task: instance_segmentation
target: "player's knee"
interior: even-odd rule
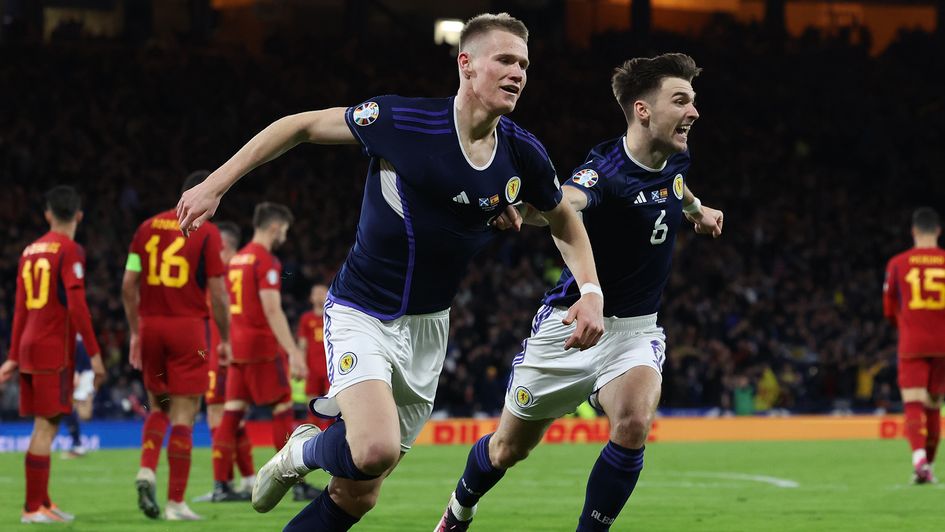
[[[644,414],[628,414],[617,419],[613,422],[611,432],[611,440],[624,447],[636,449],[644,445],[651,425],[652,416]]]
[[[386,442],[377,441],[357,446],[352,446],[351,450],[353,459],[356,466],[360,471],[368,475],[372,475],[379,476],[395,465],[399,457],[400,451],[399,442]]]
[[[519,462],[525,460],[530,453],[530,449],[525,446],[517,445],[513,442],[506,440],[497,440],[494,445],[490,446],[490,460],[493,466],[500,469],[509,469]]]

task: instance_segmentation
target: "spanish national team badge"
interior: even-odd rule
[[[353,370],[357,363],[357,358],[355,354],[351,352],[346,352],[340,357],[339,362],[339,372],[343,375],[350,373]]]
[[[599,178],[597,172],[591,169],[583,169],[573,174],[572,179],[574,182],[587,188],[591,188],[598,182]]]
[[[684,193],[684,180],[682,174],[677,174],[674,179],[673,186],[673,190],[674,194],[678,199],[682,200]]]
[[[508,203],[514,203],[519,193],[521,185],[521,179],[517,176],[513,176],[507,183],[505,191],[505,197]]]
[[[531,393],[525,386],[520,386],[515,389],[515,399],[517,404],[522,407],[527,407],[531,405],[533,401],[533,397]]]
[[[274,269],[270,269],[266,275],[266,281],[271,285],[277,284],[278,278],[278,272]]]
[[[379,107],[375,102],[371,101],[362,104],[355,108],[353,112],[353,120],[357,126],[366,126],[372,124],[377,119],[379,112]]]

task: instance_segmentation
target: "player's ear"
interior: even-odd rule
[[[49,209],[45,209],[47,210],[44,210],[44,218],[47,222],[47,223],[51,225],[53,223],[54,219],[53,215]]]
[[[75,219],[76,223],[77,223],[81,222],[84,216],[84,212],[80,210],[76,212]]]
[[[649,105],[643,100],[636,100],[633,104],[633,109],[635,118],[645,125],[648,121],[650,117],[650,112]]]
[[[457,57],[457,61],[460,72],[461,77],[465,79],[470,79],[472,74],[471,61],[471,57],[469,51],[461,51]]]

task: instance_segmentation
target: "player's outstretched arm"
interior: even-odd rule
[[[345,122],[345,108],[338,107],[286,116],[272,123],[256,135],[223,165],[208,176],[204,182],[184,192],[177,206],[178,223],[186,236],[214,214],[224,193],[243,176],[259,166],[277,157],[302,142],[321,144],[355,144],[357,141]]]
[[[694,224],[695,232],[699,234],[710,234],[714,238],[720,237],[722,233],[723,221],[724,220],[722,211],[703,205],[699,199],[692,193],[688,186],[684,186],[683,205],[683,210],[687,219]]]
[[[543,213],[527,202],[522,202],[518,204],[507,206],[503,213],[498,216],[492,221],[492,225],[499,230],[513,229],[518,232],[523,224],[537,226],[546,226],[550,224]],[[587,196],[572,186],[566,186],[562,188],[564,201],[568,202],[575,211],[580,212],[588,205]]]
[[[565,343],[564,348],[576,347],[582,350],[594,346],[604,333],[603,314],[603,294],[600,288],[590,242],[581,219],[568,201],[561,201],[554,209],[544,212],[543,216],[548,220],[553,238],[563,258],[581,289],[582,296],[569,310],[563,322],[566,326],[577,320],[577,325],[574,332]]]

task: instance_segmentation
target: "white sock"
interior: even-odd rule
[[[475,516],[477,505],[470,508],[461,505],[456,499],[454,495],[450,501],[450,510],[456,518],[462,521],[469,521]]]
[[[922,461],[927,460],[926,450],[923,448],[913,451],[912,456],[912,461],[914,468]]]
[[[303,457],[303,446],[306,441],[298,440],[293,442],[289,451],[290,457],[290,464],[295,471],[302,475],[309,473],[312,470],[305,465]]]

